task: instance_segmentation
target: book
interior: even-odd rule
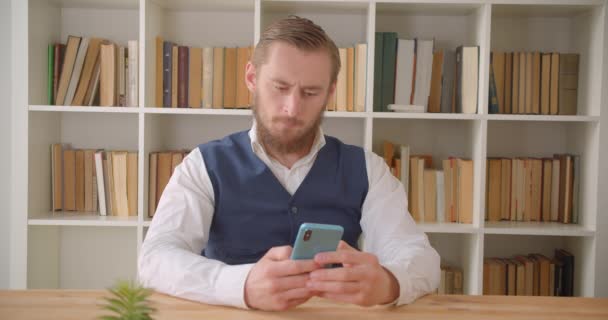
[[[100,106],[117,106],[117,58],[118,60],[116,44],[105,41],[101,43],[100,56],[101,61],[100,70]]]
[[[223,83],[224,89],[223,93],[224,97],[223,106],[226,108],[236,108],[236,78],[237,52],[237,48],[225,48],[224,63],[224,72]]]
[[[173,67],[172,69],[173,53],[173,48],[174,44],[172,42],[164,41],[163,44],[163,56],[162,60],[163,66],[162,85],[163,91],[163,101],[162,106],[166,108],[170,108],[172,104],[172,85],[173,87],[172,79]]]
[[[360,43],[355,46],[355,59],[354,64],[355,68],[354,77],[354,112],[364,112],[365,110],[366,87],[367,71],[367,44],[364,43]]]
[[[496,51],[491,53],[491,66],[490,70],[494,78],[494,84],[496,95],[496,104],[497,108],[496,113],[504,114],[505,112],[505,53]]]
[[[383,77],[382,73],[383,67],[384,45],[383,41],[384,37],[384,32],[375,32],[375,36],[374,39],[375,43],[374,50],[374,68],[373,101],[373,112],[380,112],[384,111],[383,108],[384,105],[382,99],[382,83]],[[346,64],[342,58],[342,53],[340,50],[341,64],[343,66]],[[340,98],[338,95],[338,105],[339,107]],[[341,71],[345,68],[343,67],[342,66]]]
[[[187,108],[188,106],[189,87],[188,83],[189,75],[189,52],[190,48],[186,46],[177,46],[178,53],[178,57],[177,90],[177,107],[182,108]]]
[[[444,52],[445,51],[441,50],[434,53],[433,54],[432,70],[431,77],[429,94],[428,105],[428,112],[435,113],[439,113],[441,110],[441,99],[442,87],[441,89],[442,81],[442,68],[444,64]]]
[[[455,111],[454,95],[456,76],[456,55],[454,50],[444,50],[443,63],[442,69],[441,92],[441,105],[440,107],[441,113],[451,113]]]
[[[456,108],[458,113],[463,113],[472,114],[477,113],[478,81],[479,46],[459,46],[457,49],[457,56],[456,61],[458,68],[459,80],[459,86],[456,95]]]
[[[387,105],[394,104],[395,92],[395,71],[396,65],[397,43],[397,32],[382,32],[383,39],[382,42],[383,46],[382,53],[382,61],[381,65],[382,71],[382,80],[380,89],[382,98],[381,103],[381,111],[387,111]]]
[[[128,216],[138,216],[138,152],[127,152],[127,188],[126,193],[128,208]]]
[[[414,99],[412,104],[425,106],[425,112],[428,111],[428,106],[430,91],[432,74],[434,41],[433,39],[429,40],[416,39],[416,61],[414,87]]]
[[[562,115],[577,115],[578,80],[579,60],[579,54],[561,54],[559,64],[558,104],[559,114]]]
[[[106,184],[104,176],[104,151],[98,151],[94,153],[95,166],[96,184],[98,195],[98,203],[99,211],[100,215],[105,216],[107,215],[106,198]]]
[[[126,107],[135,107],[139,106],[139,57],[139,42],[136,40],[128,40],[128,66],[126,86],[126,92],[127,100]]]
[[[203,48],[203,53],[202,92],[202,108],[212,108],[213,102],[213,86],[214,64],[214,49],[210,47]]]
[[[179,80],[179,45],[175,45],[171,47],[172,54],[171,57],[171,77],[170,106],[172,108],[178,108]]]
[[[247,108],[249,105],[249,90],[246,84],[245,77],[246,66],[248,61],[250,60],[251,52],[250,47],[239,47],[237,50],[236,77],[236,108]]]
[[[67,105],[72,105],[75,93],[80,79],[85,57],[88,50],[89,41],[90,39],[86,37],[83,37],[80,42],[78,52],[75,60],[71,78],[68,85],[68,89],[66,93],[64,104]]]
[[[156,36],[155,41],[155,48],[156,52],[155,57],[155,107],[163,107],[163,38],[159,36]]]
[[[95,161],[94,156],[96,150],[88,149],[84,151],[84,211],[89,212],[97,212],[97,204],[95,200],[96,196],[94,190],[96,190],[95,179]]]
[[[341,66],[340,70],[338,74],[336,86],[336,111],[346,111],[347,109],[347,66],[346,68],[347,62],[347,48],[339,48],[339,54]]]
[[[56,100],[59,84],[60,77],[62,70],[64,58],[64,54],[66,45],[61,43],[56,43],[54,46],[54,53],[53,76],[53,95],[52,93],[53,100],[49,104],[51,105],[56,104]]]
[[[397,46],[396,67],[395,76],[395,105],[410,105],[411,102],[410,98],[412,94],[414,59],[416,47],[415,46],[415,40],[405,39],[397,39]]]
[[[112,178],[114,186],[116,211],[115,211],[117,216],[125,217],[129,216],[128,194],[128,188],[127,181],[128,177],[127,170],[127,152],[123,151],[115,151],[111,153],[112,161]]]
[[[97,62],[99,58],[100,50],[102,39],[98,38],[91,38],[88,42],[87,51],[82,68],[82,70],[76,91],[73,99],[71,105],[76,106],[82,106],[86,104],[85,98],[89,87],[91,82],[91,78],[95,75],[95,70]]]
[[[75,63],[81,39],[81,37],[73,36],[69,35],[67,40],[61,72],[56,96],[55,97],[55,105],[64,105],[68,89]]]
[[[63,202],[63,209],[67,211],[72,211],[76,210],[76,154],[74,150],[68,149],[63,150],[63,193],[64,197]]]
[[[390,104],[386,107],[388,111],[400,112],[421,113],[425,112],[425,107],[421,105],[402,105]]]
[[[202,49],[195,47],[191,47],[189,52],[188,75],[188,107],[193,108],[200,108],[202,101],[201,97],[202,87],[202,64],[203,60],[202,53]]]
[[[63,169],[64,165],[63,158],[63,144],[51,144],[51,161],[52,197],[52,210],[54,211],[63,210],[63,190],[64,186],[63,181],[64,176]]]
[[[48,105],[52,105],[54,100],[53,81],[53,77],[54,73],[53,69],[54,65],[55,45],[53,44],[49,44],[47,50],[47,103]]]
[[[212,104],[213,108],[222,108],[224,105],[223,97],[224,99],[224,69],[225,65],[224,62],[225,48],[221,47],[214,47],[213,50],[213,100]]]
[[[355,52],[353,46],[346,49],[347,56],[345,68],[346,70],[346,111],[354,111],[354,103],[355,85],[354,80],[355,68]]]
[[[157,200],[156,192],[157,190],[157,177],[158,157],[158,153],[151,153],[149,157],[149,170],[148,203],[148,217],[153,217],[156,210]]]

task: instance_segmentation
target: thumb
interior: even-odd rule
[[[267,259],[275,261],[281,261],[289,259],[291,255],[292,251],[292,247],[288,245],[285,246],[273,247],[267,251],[268,252],[264,255],[263,259]]]

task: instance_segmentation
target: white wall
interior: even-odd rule
[[[11,107],[10,103],[11,87],[11,29],[11,0],[0,0],[0,41],[3,45],[0,51],[0,89],[0,96],[3,102],[0,106],[0,150],[2,150],[0,158],[0,289],[9,287],[9,269],[10,235],[9,229],[10,223],[9,219],[10,197],[10,171],[11,155],[5,151],[11,149]]]

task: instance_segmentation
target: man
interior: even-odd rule
[[[390,172],[383,159],[358,147],[343,144],[337,139],[323,135],[320,126],[325,106],[335,89],[340,63],[337,47],[320,27],[306,19],[293,16],[274,23],[262,34],[251,61],[246,68],[246,84],[255,97],[252,108],[255,120],[250,131],[237,133],[220,140],[203,144],[190,153],[176,169],[164,191],[142,247],[138,265],[140,279],[144,285],[175,296],[207,303],[265,310],[283,310],[297,306],[314,296],[366,306],[381,304],[404,304],[436,289],[439,282],[439,256],[429,243],[425,234],[418,229],[407,211],[404,187]],[[294,261],[289,259],[299,225],[304,222],[340,224],[345,228],[343,240],[336,252],[318,254],[313,260]],[[341,268],[325,269],[322,265],[341,262]],[[356,250],[359,236],[363,236],[363,251]]]

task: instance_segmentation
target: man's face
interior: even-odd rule
[[[334,89],[336,85],[330,85],[331,60],[326,50],[304,51],[285,43],[277,42],[270,46],[267,52],[266,63],[257,69],[252,65],[248,63],[246,79],[249,89],[254,92],[254,103],[253,110],[257,123],[259,137],[266,147],[272,148],[275,152],[288,153],[300,151],[309,146],[317,133],[329,95]]]

